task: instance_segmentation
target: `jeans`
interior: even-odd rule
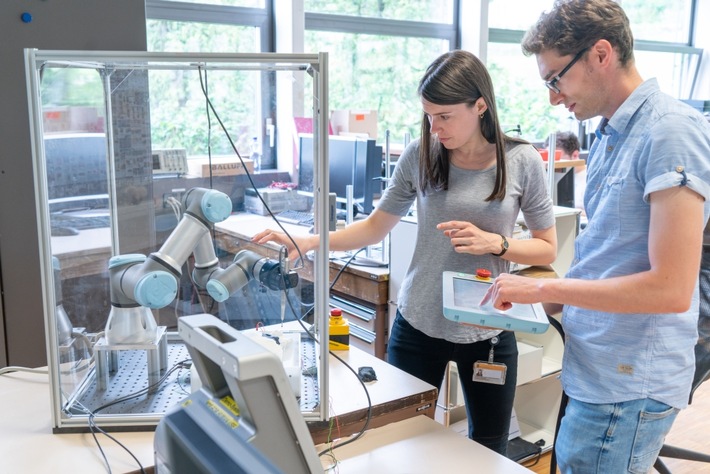
[[[618,403],[606,404],[590,404],[570,398],[559,431],[555,447],[557,463],[561,473],[588,474],[631,473],[635,474],[648,473],[653,465],[679,410],[652,399],[641,399]]]
[[[473,381],[473,364],[477,361],[487,361],[491,346],[489,340],[466,344],[459,344],[440,339],[430,337],[414,328],[406,321],[398,311],[393,326],[388,345],[388,362],[406,372],[440,389],[448,362],[452,361],[456,362],[465,401],[469,425],[469,438],[501,454],[506,456],[509,431],[516,385],[518,357],[517,344],[513,332],[505,331],[498,335],[500,340],[494,349],[494,361],[506,364],[507,368],[505,385],[497,385]]]

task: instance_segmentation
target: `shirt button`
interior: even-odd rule
[[[611,152],[613,149],[613,145],[612,147],[611,145],[607,147],[607,151]]]

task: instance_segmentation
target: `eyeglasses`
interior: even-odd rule
[[[549,89],[558,94],[560,93],[560,89],[558,88],[557,83],[562,77],[582,56],[589,48],[585,48],[575,55],[573,59],[555,76],[551,79],[544,82],[545,86]]]

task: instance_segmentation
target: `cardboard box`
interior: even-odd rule
[[[332,110],[330,119],[331,125],[336,135],[354,135],[377,139],[377,110]]]
[[[230,176],[246,174],[245,169],[251,174],[254,172],[254,162],[250,159],[244,159],[244,166],[237,156],[214,156],[211,161],[206,157],[190,158],[188,162],[189,175],[200,177],[219,176]]]
[[[295,190],[290,190],[274,188],[259,188],[259,193],[272,213],[277,213],[287,210],[306,211],[310,208],[309,197],[300,194]],[[245,209],[249,212],[261,215],[269,215],[263,203],[256,194],[252,188],[245,189]]]

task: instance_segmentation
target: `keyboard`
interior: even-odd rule
[[[282,222],[292,224],[311,227],[314,223],[314,218],[312,213],[304,211],[291,210],[287,210],[275,215],[276,219]]]
[[[108,214],[104,215],[94,215],[86,216],[66,214],[57,213],[50,216],[52,235],[69,235],[64,229],[73,229],[77,231],[82,230],[107,227],[110,227],[110,217]]]

